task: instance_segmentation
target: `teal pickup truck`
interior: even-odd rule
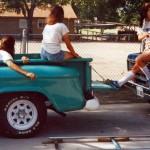
[[[87,101],[93,98],[92,90],[97,90],[104,91],[109,90],[113,90],[111,86],[104,84],[100,82],[91,82],[91,68],[90,63],[92,60],[92,58],[87,58],[71,59],[67,61],[60,63],[54,63],[46,61],[41,59],[39,54],[26,54],[26,56],[30,58],[30,62],[28,64],[24,65],[20,59],[23,54],[17,54],[15,59],[15,63],[19,65],[24,69],[30,72],[34,72],[36,74],[37,78],[33,81],[18,73],[6,66],[4,63],[0,62],[0,125],[0,132],[6,136],[21,138],[24,137],[30,137],[38,133],[43,126],[46,121],[47,115],[47,109],[50,109],[63,116],[66,116],[65,112],[79,110],[83,109],[85,106]]]

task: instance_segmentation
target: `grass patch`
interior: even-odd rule
[[[86,34],[91,35],[101,34],[101,29],[82,29],[81,32],[83,34],[85,34],[88,35]],[[118,29],[116,28],[114,29],[105,29],[103,33],[106,34],[117,34],[118,33]]]

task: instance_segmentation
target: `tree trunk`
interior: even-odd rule
[[[32,28],[33,30],[32,25],[33,19],[32,18],[28,18],[27,20],[28,32],[30,34],[34,33],[33,32],[33,31]]]
[[[30,9],[28,12],[27,22],[28,28],[28,33],[31,34],[33,33],[33,29],[32,25],[33,19],[33,15],[34,9]]]

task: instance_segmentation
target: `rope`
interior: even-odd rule
[[[103,82],[106,82],[106,79],[101,75],[92,67],[91,67],[99,77],[103,79]]]

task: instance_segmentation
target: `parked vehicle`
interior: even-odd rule
[[[14,137],[20,138],[25,137],[30,137],[38,133],[43,126],[46,121],[47,117],[47,109],[51,109],[62,116],[66,116],[65,112],[79,110],[83,109],[88,101],[94,98],[94,96],[92,93],[93,90],[113,90],[111,86],[98,82],[91,82],[91,68],[90,63],[92,60],[91,58],[87,58],[71,59],[67,61],[60,63],[54,63],[43,60],[41,60],[39,54],[26,54],[26,56],[30,58],[30,62],[27,64],[22,64],[22,61],[17,58],[21,58],[21,53],[16,55],[15,63],[19,65],[24,69],[30,72],[34,72],[36,74],[37,78],[33,81],[18,73],[6,66],[4,63],[0,62],[0,111],[0,130],[4,135]]]
[[[136,74],[134,79],[128,82],[127,82],[125,86],[130,88],[134,90],[138,96],[140,96],[147,100],[148,100],[149,104],[150,102],[150,90],[147,85],[147,80],[145,76],[141,70],[140,72],[139,72]],[[141,52],[137,53],[135,53],[128,55],[127,62],[127,69],[130,70],[131,70],[131,69],[135,63],[135,60],[137,56],[141,54]],[[150,61],[147,65],[150,70]]]

